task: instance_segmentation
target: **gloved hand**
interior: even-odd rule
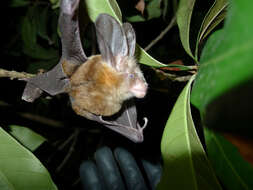
[[[113,154],[110,148],[106,147],[102,147],[96,151],[95,156],[95,162],[91,161],[86,161],[81,164],[80,169],[80,175],[83,186],[83,190],[125,190],[123,189],[132,190],[143,190],[154,189],[160,179],[162,170],[160,162],[153,163],[143,159],[140,159],[140,162],[136,162],[132,154],[125,149],[121,148],[116,148]]]

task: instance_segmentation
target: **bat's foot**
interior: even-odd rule
[[[132,141],[136,143],[138,143],[143,142],[144,138],[143,134],[143,130],[146,128],[148,121],[148,119],[146,118],[144,118],[144,125],[142,126],[141,127],[137,121],[136,126],[132,126],[124,125],[120,123],[108,121],[106,121],[101,117],[103,116],[96,116],[96,121],[100,122],[102,124],[108,128],[109,128],[112,130],[117,132],[126,137]]]
[[[143,126],[140,126],[138,122],[137,123],[137,127],[138,131],[144,132],[142,131],[146,128],[148,121],[149,120],[145,117],[143,118],[144,122]]]

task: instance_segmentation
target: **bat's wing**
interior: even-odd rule
[[[111,64],[111,66],[116,67],[115,57],[122,57],[128,55],[128,47],[127,40],[124,29],[122,27],[113,17],[107,14],[100,14],[96,20],[95,23],[97,38],[98,43],[100,52],[102,56],[102,59],[106,61],[109,64]]]
[[[41,95],[42,91],[44,91],[50,94],[51,95],[55,95],[61,93],[63,93],[68,86],[69,82],[64,72],[63,71],[60,63],[58,63],[54,68],[47,72],[43,74],[40,74],[34,77],[26,79],[27,83],[22,96],[22,99],[29,102],[32,102]]]
[[[119,133],[134,142],[137,143],[143,142],[144,138],[143,135],[143,131],[147,124],[147,118],[144,118],[144,123],[141,127],[137,120],[137,113],[135,103],[133,99],[129,99],[131,100],[126,101],[122,107],[121,111],[114,115],[114,116],[103,118],[100,116],[93,115],[93,120],[94,120],[101,123],[105,126],[118,133]]]
[[[69,80],[63,70],[62,66],[62,62],[66,61],[77,66],[85,62],[87,58],[82,48],[79,31],[78,14],[78,10],[79,0],[62,0],[61,3],[60,10],[59,25],[61,34],[62,50],[62,56],[59,63],[52,69],[47,72],[28,79],[26,79],[27,83],[22,96],[22,99],[29,102],[32,102],[41,95],[42,91],[49,93],[50,95],[54,95],[59,94],[65,92],[66,88],[70,85]]]
[[[78,9],[79,1],[81,0],[62,0],[61,2],[59,22],[59,26],[61,34],[62,50],[62,59],[70,60],[76,64],[80,64],[84,63],[87,59],[87,57],[84,52],[82,47],[82,43],[81,43],[79,26],[78,17]]]

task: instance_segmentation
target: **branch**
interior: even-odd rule
[[[168,31],[173,27],[176,22],[176,16],[174,16],[171,20],[169,24],[159,35],[160,36],[158,36],[152,41],[151,42],[151,43],[143,49],[146,51],[147,51],[160,40],[161,40]]]
[[[41,123],[47,125],[48,125],[52,127],[60,128],[64,127],[64,123],[60,121],[56,120],[55,120],[48,118],[38,115],[30,113],[18,113],[18,115],[26,119],[28,119],[32,121]]]
[[[59,166],[57,167],[56,172],[60,172],[64,166],[68,161],[74,151],[76,143],[77,143],[77,141],[79,133],[79,129],[75,129],[74,133],[73,133],[69,139],[73,140],[71,139],[74,138],[72,143],[67,154]],[[73,138],[72,136],[73,134]]]
[[[186,82],[190,79],[192,75],[196,73],[196,71],[192,70],[194,71],[189,71],[189,74],[182,76],[176,75],[178,74],[167,73],[159,69],[155,68],[150,67],[152,68],[151,69],[155,71],[156,74],[162,76],[162,78],[166,78],[172,81],[181,82]],[[192,66],[193,69],[197,67]]]
[[[23,72],[11,71],[10,71],[3,69],[0,68],[0,78],[5,77],[12,79],[10,80],[17,79],[21,79],[34,77],[36,75],[32,74]]]

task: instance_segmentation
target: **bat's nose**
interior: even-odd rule
[[[131,91],[134,95],[134,96],[138,98],[142,98],[145,97],[147,91],[147,87],[148,87],[146,83],[142,81],[137,81],[135,85],[132,87]]]

